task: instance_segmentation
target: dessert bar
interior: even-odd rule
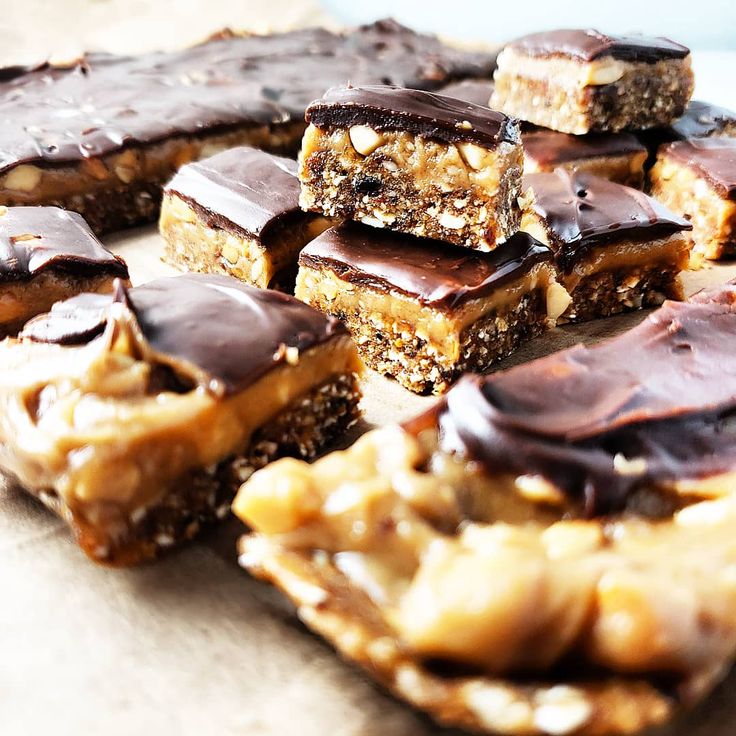
[[[303,132],[305,106],[331,86],[354,80],[372,84],[387,80],[396,85],[435,89],[460,77],[490,76],[495,55],[452,50],[431,36],[420,35],[391,21],[381,21],[340,34],[314,28],[263,36],[223,32],[204,43],[188,49],[127,57],[94,52],[65,65],[44,64],[3,69],[0,79],[0,205],[56,204],[81,213],[97,233],[156,219],[162,186],[183,163],[243,144],[296,155]]]
[[[277,292],[249,287],[230,277],[194,274],[157,280],[127,291],[119,281],[114,295],[79,295],[29,322],[17,338],[0,343],[0,469],[69,522],[82,549],[95,561],[119,565],[138,563],[193,537],[202,525],[224,517],[236,488],[255,469],[284,454],[310,458],[357,419],[359,361],[345,328],[297,300]]]
[[[54,207],[0,207],[0,336],[4,337],[18,331],[30,318],[49,310],[54,303],[82,292],[112,292],[114,278],[128,280],[128,270],[124,261],[103,247],[80,215]]]
[[[490,250],[518,230],[519,214],[517,200],[520,190],[523,160],[518,123],[486,107],[431,93],[388,86],[335,87],[306,109],[307,128],[300,155],[301,207],[330,216],[355,219],[371,225],[440,240],[480,250]]]
[[[311,465],[285,459],[255,473],[237,494],[233,511],[254,530],[240,541],[240,563],[252,573],[277,584],[296,605],[301,620],[393,693],[443,723],[479,732],[524,736],[627,734],[666,721],[677,709],[703,698],[728,671],[736,653],[734,502],[736,373],[731,355],[736,348],[736,288],[727,285],[685,304],[669,303],[627,334],[589,349],[581,346],[487,377],[466,377],[431,411],[402,427],[386,427],[366,434],[348,450],[330,454]]]
[[[522,228],[555,250],[560,282],[571,295],[573,301],[561,319],[571,321],[579,321],[659,304],[666,298],[682,298],[679,273],[689,266],[691,244],[690,223],[640,191],[588,174],[559,169],[552,173],[530,174],[524,178],[527,189],[524,197],[525,211],[522,221]]]
[[[205,160],[185,165],[165,187],[159,227],[166,244],[164,260],[187,271],[228,274],[257,287],[293,291],[299,252],[305,244],[330,226],[329,220],[317,214],[303,212],[299,207],[299,186],[296,161],[246,147],[239,147],[223,152]]]
[[[591,134],[576,136],[555,131],[539,129],[521,134],[524,151],[524,173],[550,172],[559,167],[594,174],[618,183],[637,188],[642,188],[644,181],[644,164],[647,158],[647,148],[631,133],[605,134]]]
[[[481,253],[443,243],[348,222],[327,231],[309,244],[300,254],[296,296],[346,323],[366,364],[377,371],[395,378],[405,387],[418,393],[442,392],[464,371],[482,372],[524,342],[544,331],[569,304],[569,296],[555,280],[554,257],[550,249],[521,232],[491,253]]]
[[[716,137],[675,142],[660,148],[656,163],[650,172],[651,194],[674,211],[680,213],[692,222],[695,251],[710,259],[715,259],[736,254],[736,138]]]
[[[666,126],[683,114],[693,91],[694,82],[689,49],[666,38],[639,36],[609,36],[594,30],[568,29],[531,34],[509,43],[499,55],[491,107],[534,124],[572,134],[583,134],[594,131],[614,132]]]

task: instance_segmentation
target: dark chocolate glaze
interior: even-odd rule
[[[558,164],[604,157],[629,155],[637,153],[645,153],[646,149],[632,133],[594,133],[576,136],[550,130],[537,130],[532,132],[523,132],[522,139],[525,154],[541,166],[553,168]]]
[[[652,63],[665,59],[677,59],[686,57],[690,52],[688,48],[667,38],[638,35],[620,36],[605,35],[594,29],[561,29],[528,35],[511,42],[507,47],[526,55],[536,57],[571,57],[585,62],[608,56],[625,61]]]
[[[9,207],[0,216],[0,282],[29,280],[41,272],[51,269],[82,276],[108,275],[128,279],[128,270],[124,261],[103,247],[80,215],[55,207]]]
[[[542,219],[550,237],[550,244],[556,253],[559,266],[568,273],[576,258],[584,254],[591,247],[626,240],[640,241],[664,237],[680,231],[693,229],[687,220],[675,215],[657,201],[638,190],[589,174],[558,169],[551,173],[535,173],[524,176],[524,186],[532,190],[534,197],[532,209]]]
[[[179,135],[201,135],[245,125],[275,125],[302,120],[307,104],[332,86],[349,83],[391,83],[403,86],[434,89],[456,78],[491,75],[496,55],[457,51],[440,43],[435,37],[417,34],[388,19],[340,35],[316,28],[264,36],[235,36],[225,31],[204,44],[180,51],[125,57],[101,53],[88,54],[70,66],[39,65],[27,68],[15,67],[0,70],[0,172],[22,162],[59,165],[113,152],[130,145],[151,143]]]
[[[437,91],[442,95],[454,98],[466,102],[488,107],[490,99],[494,89],[494,83],[492,79],[468,79],[450,84]]]
[[[736,138],[717,137],[715,138],[695,139],[671,143],[662,149],[662,155],[690,168],[699,176],[708,181],[721,196],[736,201]]]
[[[492,376],[464,378],[430,414],[407,425],[414,431],[435,421],[439,429],[441,448],[479,462],[492,473],[539,474],[580,502],[590,515],[620,509],[633,491],[668,481],[703,478],[736,469],[736,363],[732,358],[736,343],[736,287],[731,284],[705,292],[687,303],[668,302],[634,329],[591,348],[578,346]],[[614,457],[636,463],[624,470]]]
[[[164,190],[176,194],[197,208],[205,211],[210,221],[221,227],[225,226],[258,238],[266,237],[272,229],[287,218],[296,216],[310,217],[299,209],[299,184],[296,173],[297,165],[295,161],[248,147],[241,147],[227,150],[208,159],[186,165],[180,169]]]
[[[320,99],[309,105],[306,112],[306,121],[322,128],[342,128],[357,125],[367,125],[377,130],[406,131],[416,135],[446,142],[474,142],[487,148],[494,148],[502,142],[516,144],[520,141],[519,125],[517,121],[487,107],[433,93],[384,85],[368,85],[332,88]]]
[[[396,290],[430,306],[452,309],[470,300],[486,296],[528,272],[535,264],[553,260],[553,251],[525,233],[517,233],[497,249],[487,253],[350,222],[346,222],[323,233],[302,250],[299,260],[300,265],[329,269],[343,280],[385,291]]]
[[[187,274],[181,276],[159,279],[129,290],[119,286],[114,296],[82,295],[54,305],[51,312],[29,321],[19,338],[66,345],[86,343],[103,332],[113,302],[126,305],[134,316],[147,343],[159,355],[195,366],[209,377],[208,389],[217,395],[228,395],[243,390],[269,371],[286,361],[285,348],[294,347],[301,352],[348,333],[338,321],[327,317],[296,299],[279,292],[251,287],[231,277],[215,275]]]

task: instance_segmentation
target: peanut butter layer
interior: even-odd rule
[[[0,345],[2,419],[0,423],[0,466],[34,494],[56,495],[78,528],[92,528],[99,538],[113,537],[151,506],[156,506],[181,483],[192,483],[192,475],[237,456],[248,456],[251,442],[258,430],[318,388],[359,371],[358,360],[346,330],[296,300],[277,293],[244,286],[232,278],[191,275],[156,281],[110,297],[86,295],[56,305],[52,312],[29,323],[18,339]],[[320,420],[340,426],[354,419],[355,392],[350,413]]]
[[[498,57],[498,67],[494,75],[495,87],[490,106],[529,122],[563,132],[577,135],[595,131],[639,130],[669,125],[684,112],[693,90],[693,79],[689,50],[683,46],[662,38],[605,36],[594,30],[563,30],[531,35],[509,43]]]
[[[494,55],[453,51],[433,37],[417,34],[391,21],[381,21],[339,35],[317,28],[263,36],[222,33],[190,49],[128,57],[93,52],[67,65],[42,64],[27,68],[7,68],[0,83],[0,204],[59,204],[83,212],[97,232],[155,218],[160,187],[182,163],[212,154],[209,144],[225,147],[248,144],[276,151],[296,153],[304,125],[304,107],[331,86],[355,79],[368,83],[388,79],[393,83],[421,88],[435,88],[455,78],[490,75]]]
[[[569,304],[569,296],[555,280],[552,252],[525,234],[518,234],[492,253],[473,253],[460,248],[347,222],[324,233],[302,251],[295,295],[347,324],[367,365],[396,379],[405,387],[419,393],[442,392],[465,370],[481,371],[548,327]]]
[[[520,178],[523,163],[517,123],[488,109],[437,95],[385,87],[339,89],[310,106],[308,116],[311,121],[304,138],[300,156],[301,206],[305,209],[424,237],[429,237],[480,250],[491,250],[518,230]]]
[[[679,707],[701,699],[727,671],[736,651],[735,588],[730,571],[736,559],[732,528],[736,513],[733,491],[734,454],[732,425],[736,393],[733,371],[721,372],[725,354],[733,348],[736,291],[729,286],[699,295],[687,304],[668,304],[643,325],[599,347],[573,349],[492,376],[465,378],[436,408],[403,427],[389,427],[367,434],[348,450],[331,454],[311,465],[287,459],[254,474],[237,495],[233,511],[254,530],[240,541],[241,565],[276,584],[297,604],[301,619],[396,694],[447,725],[519,735],[628,733],[663,722]],[[692,481],[685,492],[677,483]],[[289,489],[274,497],[272,488]]]

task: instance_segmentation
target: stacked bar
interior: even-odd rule
[[[431,93],[385,86],[335,88],[307,108],[308,126],[300,156],[301,206],[309,211],[358,221],[330,229],[309,244],[300,254],[296,296],[347,323],[367,364],[419,393],[442,392],[463,370],[481,371],[553,323],[570,301],[556,281],[552,251],[529,236],[519,233],[522,154],[517,123],[487,107]]]
[[[237,487],[255,469],[283,455],[311,458],[357,419],[359,360],[345,328],[299,301],[277,292],[249,287],[230,277],[194,274],[159,280],[128,290],[119,281],[114,295],[84,294],[56,304],[51,311],[30,321],[17,338],[0,342],[0,469],[68,521],[84,551],[95,561],[121,565],[147,560],[196,535],[202,526],[225,516]]]
[[[311,465],[286,459],[254,474],[238,493],[233,510],[253,531],[240,541],[240,563],[249,571],[278,585],[297,606],[302,620],[393,693],[447,725],[488,733],[586,736],[634,732],[666,721],[679,708],[703,698],[727,672],[736,655],[736,605],[733,478],[736,471],[735,405],[736,287],[728,284],[681,304],[670,302],[629,333],[591,348],[576,347],[490,377],[466,377],[427,413],[402,427],[386,427],[367,434],[346,451],[333,453]]]

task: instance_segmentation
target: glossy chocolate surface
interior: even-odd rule
[[[520,140],[519,125],[517,121],[487,107],[433,93],[384,85],[334,87],[307,108],[306,117],[307,121],[321,128],[343,128],[355,125],[366,125],[381,131],[406,131],[416,135],[446,142],[473,142],[491,149],[503,142],[515,144]]]
[[[668,145],[661,150],[661,155],[691,169],[699,176],[707,180],[722,197],[732,200],[736,200],[736,138],[716,138],[696,139],[676,142]]]
[[[10,207],[0,209],[0,282],[29,280],[41,272],[51,269],[82,276],[108,275],[128,279],[128,269],[123,260],[103,247],[80,215],[55,207]]]
[[[707,137],[719,133],[729,126],[736,128],[736,113],[725,108],[699,101],[691,101],[682,116],[670,127],[678,139],[700,138]]]
[[[524,177],[524,185],[532,190],[534,196],[533,211],[542,221],[550,237],[550,242],[557,255],[558,265],[567,272],[575,258],[585,253],[590,247],[628,240],[641,241],[659,238],[693,228],[688,221],[675,215],[657,201],[638,190],[589,174],[558,169],[551,173],[533,173]]]
[[[181,276],[159,279],[129,290],[119,286],[114,296],[81,295],[55,305],[50,313],[31,320],[21,334],[20,338],[68,345],[85,343],[102,333],[113,302],[124,305],[133,315],[147,343],[154,352],[174,363],[178,361],[193,365],[208,376],[208,390],[219,395],[228,395],[244,389],[269,371],[286,361],[285,349],[291,347],[303,351],[347,333],[339,322],[323,315],[297,299],[275,291],[251,287],[233,278],[217,275],[187,274]]]
[[[449,309],[460,306],[470,300],[486,296],[528,272],[536,263],[553,260],[552,250],[525,233],[518,233],[489,254],[433,240],[423,239],[351,222],[348,222],[326,231],[306,246],[300,255],[299,264],[321,269],[326,267],[344,281],[384,291],[396,290],[430,306]]]
[[[445,86],[437,92],[442,95],[455,98],[462,101],[488,107],[490,99],[494,89],[494,83],[492,79],[467,79]]]
[[[493,473],[539,474],[579,501],[590,515],[619,509],[630,494],[640,488],[677,480],[703,478],[736,469],[736,363],[732,358],[736,345],[736,286],[728,285],[704,292],[685,303],[668,302],[638,326],[620,336],[589,348],[578,346],[491,376],[464,378],[435,410],[442,448],[476,460]]]
[[[176,194],[200,212],[204,211],[208,223],[228,229],[234,228],[246,234],[259,238],[266,236],[271,229],[286,218],[297,216],[310,217],[298,208],[299,184],[296,173],[297,165],[295,161],[248,147],[241,147],[227,150],[210,158],[183,166],[164,190]]]
[[[574,161],[608,157],[626,156],[639,153],[645,153],[646,149],[633,134],[627,133],[610,134],[604,133],[594,133],[576,136],[550,130],[538,130],[521,134],[525,155],[546,168],[553,168],[557,165]]]
[[[0,70],[0,172],[25,161],[55,166],[117,151],[129,145],[151,143],[179,135],[200,135],[246,125],[273,125],[302,120],[306,106],[331,86],[349,83],[377,83],[387,81],[397,85],[434,89],[456,78],[491,75],[495,55],[457,51],[442,44],[434,37],[417,34],[391,21],[381,21],[341,35],[317,28],[264,36],[235,36],[226,32],[203,44],[185,50],[128,57],[99,53],[90,54],[66,67],[43,64],[33,68],[12,67]]]
[[[561,29],[527,35],[511,42],[507,47],[526,55],[536,57],[568,57],[587,62],[603,57],[610,57],[624,61],[652,63],[665,59],[673,59],[684,58],[690,53],[688,48],[667,38],[638,35],[616,36],[603,34],[593,29]]]

